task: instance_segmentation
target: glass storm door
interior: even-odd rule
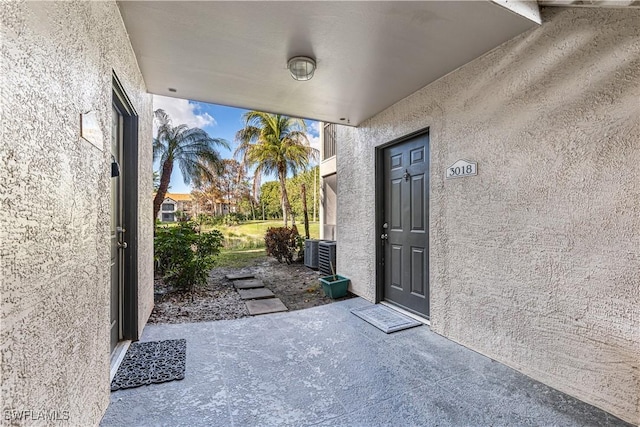
[[[122,157],[123,139],[122,124],[123,120],[122,115],[114,105],[113,107],[111,151],[112,173],[119,169],[119,175],[111,177],[111,230],[110,234],[111,252],[111,290],[110,313],[110,349],[113,350],[122,337],[121,327],[122,315],[123,263],[123,251],[126,245],[121,239],[124,230],[122,226],[123,213],[122,198]]]

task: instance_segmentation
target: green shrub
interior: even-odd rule
[[[285,262],[291,264],[300,250],[303,241],[300,236],[296,227],[294,225],[292,228],[284,227],[274,227],[268,228],[265,237],[265,243],[267,255],[275,257],[280,263]]]
[[[214,216],[209,214],[203,213],[201,213],[197,215],[197,221],[199,224],[211,226],[215,226],[223,224],[223,216]]]
[[[246,216],[241,213],[234,212],[226,214],[223,218],[223,221],[225,225],[237,225],[241,223],[242,222],[246,221]]]
[[[154,254],[158,270],[167,284],[181,290],[192,290],[194,286],[205,284],[209,272],[214,265],[215,258],[219,253],[223,243],[224,237],[218,230],[200,233],[194,222],[184,222],[172,227],[158,227],[154,241]]]
[[[185,212],[181,210],[177,210],[175,214],[177,223],[178,222],[186,222],[190,220],[189,215]]]

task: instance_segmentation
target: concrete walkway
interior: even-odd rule
[[[184,380],[113,392],[102,426],[307,426],[523,426],[627,426],[622,421],[602,411],[529,379],[513,370],[441,337],[423,326],[387,335],[350,313],[348,309],[370,304],[362,299],[357,298],[310,309],[229,321],[165,325],[147,325],[142,340],[187,339],[186,376]]]

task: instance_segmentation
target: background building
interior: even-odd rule
[[[185,218],[195,218],[198,212],[198,207],[197,202],[193,200],[191,194],[175,193],[166,193],[165,198],[161,206],[157,219],[163,222],[173,222],[177,221],[180,215],[185,215]]]

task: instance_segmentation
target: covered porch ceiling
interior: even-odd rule
[[[201,1],[122,1],[118,4],[149,93],[346,124],[357,125],[417,90],[539,23],[539,17],[536,2],[484,1],[380,1]],[[293,80],[286,67],[288,58],[299,55],[313,57],[317,63],[316,75],[307,82]]]

